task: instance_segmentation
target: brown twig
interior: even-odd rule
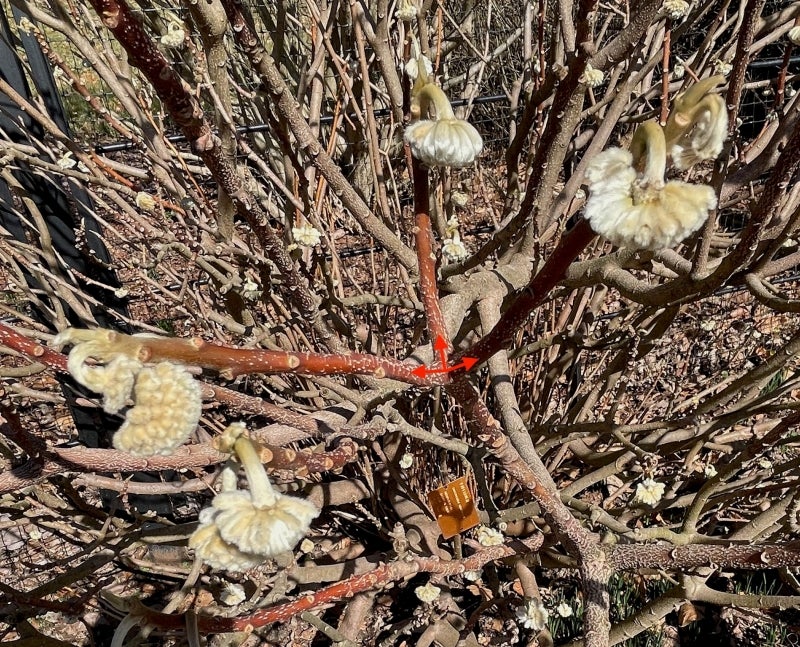
[[[0,473],[0,493],[16,491],[41,481],[55,474],[90,472],[127,472],[177,470],[195,467],[205,467],[225,461],[229,455],[221,453],[206,445],[182,446],[170,456],[155,456],[144,458],[139,458],[118,450],[79,447],[71,448],[55,448],[43,454],[41,458],[33,459],[14,469]]]
[[[661,80],[662,84],[660,116],[659,120],[662,125],[666,124],[669,114],[669,91],[670,69],[671,35],[672,20],[668,17],[666,21],[663,45]]]

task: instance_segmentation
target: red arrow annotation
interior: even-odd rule
[[[477,363],[478,359],[470,357],[462,357],[459,364],[451,366],[447,366],[447,341],[441,336],[437,336],[434,345],[434,350],[439,352],[441,360],[442,368],[432,369],[422,365],[415,368],[412,372],[415,376],[425,379],[430,375],[447,373],[461,369],[468,371]]]

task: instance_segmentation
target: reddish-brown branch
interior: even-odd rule
[[[431,385],[439,383],[436,378],[421,378],[411,373],[418,365],[365,354],[353,353],[346,355],[234,348],[213,344],[198,338],[190,339],[138,337],[117,333],[120,344],[132,349],[139,359],[144,362],[171,361],[220,371],[223,375],[230,378],[249,373],[289,373],[309,375],[368,375],[380,378],[388,378],[419,385]],[[66,370],[66,357],[18,333],[0,322],[0,343],[30,356],[56,369]]]
[[[426,318],[427,327],[431,343],[435,343],[438,337],[443,338],[447,344],[447,351],[452,349],[440,307],[436,275],[436,255],[434,251],[432,226],[430,215],[429,172],[421,163],[411,155],[409,148],[406,144],[406,156],[411,162],[410,166],[413,175],[415,218],[415,227],[414,232],[420,279],[420,292]]]
[[[268,467],[274,470],[291,470],[293,477],[304,477],[312,473],[322,473],[341,468],[357,459],[359,447],[356,442],[348,438],[340,438],[336,447],[328,451],[315,451],[311,449],[305,449],[297,450],[265,444],[261,445],[259,454],[263,463]]]
[[[7,325],[0,323],[0,344],[14,350],[24,354],[52,368],[64,371],[67,371],[67,358],[66,356],[23,335]]]
[[[382,565],[366,573],[352,576],[345,580],[309,593],[298,599],[254,612],[250,615],[230,618],[198,615],[197,620],[199,631],[207,633],[221,633],[250,630],[277,622],[284,622],[305,611],[350,598],[360,592],[377,589],[420,572],[428,572],[442,576],[455,575],[466,571],[479,569],[489,562],[538,550],[542,546],[543,536],[537,535],[531,538],[511,544],[485,548],[464,559],[444,562],[435,557],[427,558],[420,557],[410,561],[400,561]],[[184,615],[160,613],[138,604],[131,612],[141,616],[144,622],[163,630],[179,630],[185,626]]]
[[[785,95],[786,81],[789,65],[793,48],[790,41],[786,46],[776,85],[775,100],[774,106],[777,111],[783,104]]]
[[[515,331],[524,323],[531,312],[542,303],[550,291],[564,276],[568,267],[594,238],[595,234],[586,220],[580,219],[570,231],[566,233],[539,272],[533,276],[528,285],[506,311],[492,330],[482,338],[471,348],[452,360],[455,365],[464,356],[477,358],[478,362],[483,362],[503,348],[510,342]]]
[[[368,375],[380,378],[390,378],[417,384],[429,384],[429,380],[419,378],[411,373],[417,365],[366,354],[354,353],[347,355],[232,348],[210,343],[198,338],[187,340],[171,338],[135,338],[141,345],[140,359],[150,362],[170,360],[220,371],[223,375],[230,378],[249,373],[289,373],[309,375]]]
[[[534,468],[523,460],[472,385],[467,380],[459,380],[445,387],[450,395],[464,410],[467,418],[470,422],[470,430],[474,438],[488,449],[491,454],[500,461],[504,473],[511,477],[539,503],[543,514],[569,553],[576,557],[590,557],[597,549],[599,538],[584,528],[561,501],[557,493],[546,486],[543,478],[537,477]],[[544,471],[545,467],[539,463],[538,468]]]

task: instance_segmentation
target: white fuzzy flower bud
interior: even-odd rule
[[[685,67],[684,63],[679,61],[673,67],[672,71],[672,75],[673,79],[679,80],[684,78],[685,74]]]
[[[651,506],[655,506],[663,497],[665,490],[665,485],[651,478],[647,478],[638,484],[633,498],[633,502]]]
[[[590,193],[583,212],[593,230],[615,244],[638,249],[661,249],[673,247],[699,229],[707,219],[709,211],[716,206],[716,194],[710,186],[694,185],[678,181],[644,184],[633,167],[631,152],[618,148],[611,148],[597,155],[587,166],[586,178]]]
[[[148,211],[152,211],[155,207],[155,201],[153,197],[145,192],[138,192],[135,197],[135,203],[137,207],[143,210]]]
[[[67,170],[73,168],[77,165],[77,161],[73,158],[73,154],[70,150],[57,160],[56,165],[63,170]]]
[[[800,25],[795,25],[787,32],[787,37],[792,44],[796,45],[800,45]]]
[[[423,586],[416,587],[414,592],[417,598],[421,601],[427,604],[433,603],[439,596],[441,592],[441,588],[429,583]]]
[[[725,81],[723,76],[709,78],[695,84],[677,96],[674,103],[674,107],[664,128],[668,153],[671,157],[674,165],[681,170],[687,169],[698,162],[717,158],[722,151],[728,130],[728,117],[724,100],[716,91],[716,86]]]
[[[243,587],[237,583],[227,583],[220,595],[220,601],[229,606],[235,606],[246,600],[246,595]]]
[[[463,192],[457,191],[452,191],[450,195],[450,200],[453,205],[459,208],[465,208],[469,202],[469,195]]]
[[[36,29],[33,23],[27,17],[23,16],[18,24],[19,31],[26,34],[30,34],[35,33]]]
[[[445,239],[443,242],[442,251],[443,256],[450,262],[457,262],[466,258],[469,256],[469,252],[459,236],[456,235],[452,238]]]
[[[716,73],[720,75],[726,76],[730,74],[732,70],[732,65],[729,63],[719,59],[715,59],[713,62],[713,66]]]
[[[484,525],[480,527],[477,532],[477,540],[481,545],[485,547],[498,546],[504,544],[504,537],[502,533],[497,530]]]
[[[468,121],[453,119],[425,120],[416,121],[408,126],[405,133],[405,140],[409,145],[414,156],[429,166],[434,167],[452,167],[461,168],[471,165],[483,147],[483,141],[477,130]]]
[[[411,453],[405,452],[399,461],[398,464],[401,469],[406,469],[410,468],[413,464],[413,456]]]
[[[321,232],[309,224],[305,224],[299,227],[293,227],[292,230],[293,237],[297,245],[304,247],[312,248],[319,244],[321,240]]]
[[[167,47],[178,48],[183,46],[186,37],[186,33],[181,23],[170,21],[167,26],[167,32],[160,37],[161,44]]]
[[[248,570],[260,564],[266,559],[262,555],[249,554],[239,550],[236,546],[223,540],[216,525],[212,522],[216,511],[212,508],[208,508],[201,511],[199,519],[201,524],[196,531],[192,534],[189,540],[189,547],[195,550],[196,556],[214,569],[232,572],[239,572]]]
[[[153,366],[145,366],[138,358],[142,345],[140,338],[124,335],[107,330],[83,330],[70,328],[63,331],[54,339],[54,345],[74,344],[68,358],[68,371],[79,383],[104,396],[104,410],[114,414],[124,407],[130,397],[134,406],[127,411],[125,421],[113,438],[114,448],[137,455],[169,454],[186,441],[197,425],[201,412],[201,393],[199,385],[184,367],[164,361]],[[101,363],[95,365],[86,364],[89,358]]]
[[[143,367],[137,376],[134,391],[134,406],[127,412],[125,421],[113,438],[114,448],[139,456],[168,455],[186,442],[197,426],[202,410],[202,398],[199,384],[184,367],[166,362],[162,362],[152,367]]]
[[[419,60],[422,60],[426,74],[431,75],[433,70],[433,65],[429,58],[421,55],[419,58],[411,57],[406,63],[404,67],[405,73],[412,81],[416,80],[419,74]]]
[[[567,618],[571,617],[574,613],[573,609],[571,605],[565,601],[562,601],[556,608],[555,610],[558,615],[563,618]]]
[[[228,570],[246,570],[264,559],[292,549],[305,535],[319,511],[314,504],[302,498],[284,495],[274,490],[252,442],[240,436],[233,444],[236,453],[245,469],[250,490],[242,491],[225,489],[213,499],[211,507],[203,510],[200,516],[201,525],[190,539],[190,547],[194,548],[199,558],[213,567]],[[241,425],[231,425],[219,439],[221,443],[230,443],[242,430]]]
[[[713,464],[709,464],[705,466],[704,470],[704,474],[707,478],[711,478],[715,477],[718,473],[716,469]]]
[[[595,69],[591,64],[587,63],[583,73],[579,79],[579,82],[584,84],[591,88],[595,88],[601,85],[604,81],[604,73],[600,70]]]
[[[549,617],[549,614],[539,598],[528,598],[523,605],[516,608],[516,617],[518,621],[524,628],[536,631],[540,631],[546,628]]]
[[[244,299],[251,301],[255,301],[259,299],[263,292],[260,288],[259,284],[247,277],[241,288],[241,294]]]
[[[690,7],[689,3],[684,0],[664,0],[663,7],[669,17],[673,20],[679,20],[688,14]]]
[[[411,21],[417,16],[418,8],[413,0],[401,0],[396,12],[397,19],[407,22]]]
[[[413,156],[429,166],[436,167],[464,167],[470,165],[483,148],[483,141],[479,133],[471,124],[455,117],[448,99],[441,89],[432,82],[421,82],[425,79],[418,79],[412,91],[412,114],[419,115],[425,114],[432,104],[435,110],[435,120],[424,119],[413,122],[406,129],[404,137],[410,148]]]

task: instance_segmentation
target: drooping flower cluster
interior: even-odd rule
[[[321,232],[310,224],[305,224],[301,226],[292,228],[292,234],[296,244],[301,247],[305,247],[312,248],[319,244],[321,240]]]
[[[237,423],[228,427],[220,439],[223,450],[232,448],[244,468],[250,490],[237,490],[234,478],[227,476],[221,492],[212,501],[211,507],[200,512],[200,525],[190,538],[189,545],[201,560],[214,568],[231,571],[242,571],[253,567],[268,558],[292,549],[308,531],[311,522],[319,513],[317,507],[307,500],[282,494],[274,490],[252,442],[242,435],[244,424]]]
[[[549,617],[549,613],[539,598],[526,598],[524,604],[516,608],[515,614],[518,621],[524,628],[536,631],[540,631],[546,628]]]
[[[721,151],[727,132],[727,115],[722,98],[713,92],[716,87],[725,80],[721,77],[712,77],[694,85],[676,98],[674,108],[664,128],[653,122],[644,123],[636,131],[629,150],[610,148],[596,156],[587,166],[586,174],[589,196],[585,208],[585,216],[594,231],[618,245],[641,249],[657,250],[674,246],[698,230],[716,205],[716,195],[711,186],[664,180],[669,155],[675,168],[683,170],[701,161],[716,158]]]
[[[183,366],[167,362],[147,366],[140,358],[142,347],[141,338],[121,334],[108,330],[83,330],[70,328],[61,332],[54,340],[55,346],[74,345],[68,357],[68,370],[77,382],[103,395],[103,409],[109,413],[118,413],[132,399],[133,405],[126,413],[125,420],[113,439],[113,447],[138,456],[167,455],[186,442],[198,423],[201,413],[201,392],[198,384]]]
[[[442,249],[442,255],[450,262],[457,262],[468,257],[469,253],[465,245],[460,238],[459,225],[457,218],[453,217],[447,223],[446,231],[445,232],[446,236],[443,242]]]
[[[722,150],[728,127],[727,113],[723,98],[713,90],[725,80],[722,76],[715,76],[695,84],[676,97],[672,111],[664,128],[667,150],[675,167],[681,170],[687,169],[697,163],[718,157]]]
[[[428,584],[421,586],[415,588],[415,596],[421,601],[427,604],[431,604],[440,596],[441,588],[429,583]]]
[[[636,490],[632,499],[634,503],[640,503],[645,505],[654,506],[662,499],[665,491],[665,484],[658,482],[651,478],[646,478],[637,485]]]
[[[464,167],[470,165],[483,148],[483,141],[477,130],[465,120],[457,119],[446,96],[438,86],[429,80],[424,62],[417,65],[417,76],[412,92],[412,113],[417,119],[406,128],[404,139],[409,145],[413,156],[432,167]],[[421,115],[426,115],[432,106],[435,114],[433,119],[420,119]]]
[[[591,64],[587,63],[585,68],[579,80],[582,83],[592,88],[600,87],[604,81],[604,73],[600,70],[594,68]]]

